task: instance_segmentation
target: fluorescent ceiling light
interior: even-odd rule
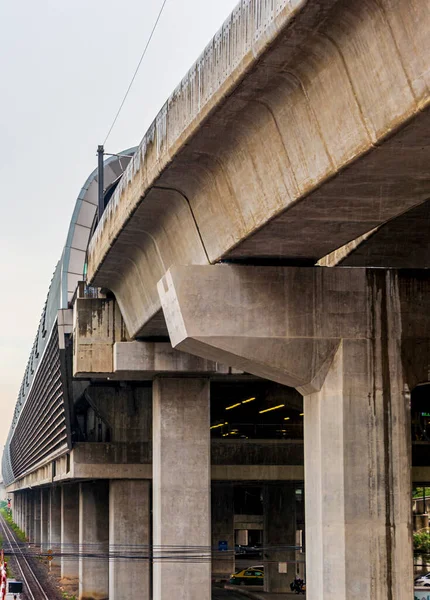
[[[259,411],[259,414],[265,413],[271,411],[281,408],[282,408],[286,405],[285,404],[281,404],[274,407],[272,407],[262,410]]]
[[[255,400],[256,398],[254,397],[252,397],[250,398],[243,401],[242,400],[242,404],[248,403]]]
[[[225,410],[229,410],[239,406],[241,405],[240,401],[239,403],[237,403],[228,407],[225,408]]]

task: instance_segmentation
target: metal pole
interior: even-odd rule
[[[104,158],[104,145],[98,145],[97,153],[98,155],[98,221],[100,222],[102,215],[104,211],[104,166],[103,162]]]

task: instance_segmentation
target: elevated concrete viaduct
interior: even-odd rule
[[[114,291],[131,337],[166,333],[159,321],[160,303],[155,286],[171,264],[209,264],[220,260],[255,263],[313,264],[326,254],[427,200],[430,195],[428,171],[428,100],[429,13],[427,1],[294,1],[256,2],[257,14],[252,15],[251,2],[241,2],[225,26],[176,90],[143,140],[90,243],[88,255],[88,278],[96,285]]]
[[[266,591],[283,592],[305,565],[309,600],[410,600],[413,595],[411,483],[430,484],[429,424],[430,402],[429,196],[430,0],[242,0],[167,101],[137,149],[123,153],[134,157],[106,160],[107,204],[100,221],[94,221],[97,177],[94,172],[80,193],[63,256],[54,278],[21,389],[3,460],[3,477],[14,498],[14,518],[34,545],[52,548],[63,577],[76,582],[80,599],[210,600],[212,578],[227,578],[235,567],[234,544],[253,535],[263,546]]]

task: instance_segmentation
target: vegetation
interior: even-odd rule
[[[26,541],[26,536],[24,532],[15,524],[12,518],[12,515],[8,512],[7,508],[1,507],[0,512],[3,516],[20,541]]]
[[[416,554],[425,555],[430,557],[430,529],[425,529],[427,530],[422,530],[414,534],[413,537],[414,553]]]
[[[428,494],[430,495],[430,488],[429,488],[418,487],[413,489],[413,499],[419,499]]]

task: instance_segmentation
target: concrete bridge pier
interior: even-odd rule
[[[34,523],[34,504],[33,500],[34,490],[27,490],[24,494],[24,530],[29,541],[33,541]]]
[[[109,562],[108,558],[109,542],[109,482],[105,480],[83,482],[79,483],[79,600],[107,600],[109,596]]]
[[[33,517],[33,533],[31,541],[37,546],[40,546],[41,542],[41,489],[37,489],[32,491]]]
[[[212,576],[216,579],[228,579],[235,570],[235,551],[234,508],[234,488],[232,483],[217,483],[212,484],[211,497],[212,545]],[[224,552],[218,550],[220,541],[227,542],[228,551]]]
[[[20,492],[15,492],[13,496],[14,499],[12,516],[14,521],[18,526],[21,530],[21,508],[22,510],[21,501],[22,497]]]
[[[52,550],[53,554],[53,565],[61,565],[61,489],[59,486],[50,487],[49,504],[49,525],[48,548]]]
[[[61,576],[63,580],[76,580],[79,576],[79,561],[78,557],[79,541],[79,484],[70,484],[61,486],[61,522],[60,526],[61,546],[62,551],[61,560]]]
[[[153,578],[153,600],[170,600],[177,597],[180,589],[182,600],[211,600],[211,584],[210,487],[211,483],[210,462],[210,446],[209,379],[176,378],[166,379],[156,378],[153,384],[153,539],[154,555]]]
[[[49,530],[50,522],[49,524],[50,512],[50,488],[41,488],[40,491],[41,513],[41,520],[40,518],[41,527],[40,540],[41,550],[44,551],[48,550],[49,538]]]
[[[310,598],[349,600],[369,600],[391,598],[407,600],[413,596],[411,489],[411,445],[409,392],[416,385],[427,381],[430,361],[430,276],[428,271],[402,271],[377,269],[221,266],[172,267],[157,286],[173,347],[297,388],[304,395],[307,589]]]
[[[410,505],[411,482],[410,459],[410,424],[408,400],[404,393],[401,365],[393,344],[381,349],[383,355],[378,355],[374,341],[364,340],[343,340],[320,390],[305,397],[305,463],[308,590],[313,598],[322,588],[325,592],[320,598],[356,598],[355,588],[363,598],[382,597],[375,594],[378,588],[395,591],[393,598],[404,600],[412,596],[411,510]]]
[[[23,494],[24,493],[20,492],[16,495],[16,502],[15,507],[16,505],[15,511],[17,515],[18,522],[17,523],[20,529],[22,530],[23,528],[23,507],[24,509],[23,500]]]
[[[291,484],[277,483],[264,485],[264,543],[263,560],[265,567],[265,575],[264,579],[265,591],[276,593],[290,592],[290,583],[295,577],[295,552],[294,548],[296,539],[296,505],[295,486]]]
[[[152,562],[151,557],[151,482],[147,480],[126,480],[110,480],[109,493],[109,600],[122,600],[126,589],[127,597],[145,600],[150,600],[150,587]]]

